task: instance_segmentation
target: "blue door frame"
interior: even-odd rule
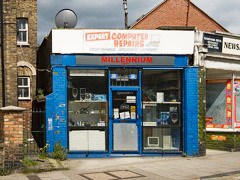
[[[141,113],[142,110],[141,105],[142,107],[141,98],[141,88],[137,86],[131,87],[122,87],[116,86],[114,87],[110,87],[109,90],[109,154],[142,154],[142,111]],[[135,123],[137,127],[138,138],[136,139],[138,146],[138,150],[136,151],[114,151],[113,148],[113,138],[114,134],[113,129],[113,124],[115,123]],[[136,120],[130,119],[127,120],[113,119],[113,92],[119,92],[117,91],[126,92],[136,92]]]

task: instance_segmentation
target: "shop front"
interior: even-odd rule
[[[222,34],[204,33],[203,40],[206,45],[208,45],[208,52],[205,59],[206,75],[206,119],[207,141],[207,146],[208,148],[224,150],[232,150],[230,151],[240,150],[240,142],[239,144],[240,136],[240,95],[240,69],[239,71],[240,65],[239,61],[240,59],[240,38],[236,36],[229,34],[230,35]]]
[[[188,54],[193,53],[193,45],[193,32],[171,31],[171,35],[185,35],[187,40],[186,47],[181,47],[177,49],[168,51],[169,44],[173,43],[173,39],[165,37],[161,33],[167,34],[167,31],[139,31],[109,30],[107,35],[104,30],[99,37],[99,30],[79,31],[83,38],[85,49],[77,52],[65,53],[70,49],[68,45],[59,45],[59,32],[66,33],[63,29],[53,32],[53,52],[51,56],[52,76],[52,93],[47,96],[47,112],[46,116],[47,134],[48,152],[52,152],[55,143],[60,142],[68,151],[69,157],[109,157],[113,156],[178,155],[185,153],[189,155],[198,155],[198,68],[189,66]],[[113,37],[123,38],[123,32],[128,36],[139,36],[141,42],[132,42],[135,48],[123,47],[119,48],[120,39],[111,47],[107,45]],[[168,46],[163,53],[152,52],[153,47],[158,48],[161,42],[161,47]],[[184,41],[183,37],[175,36],[174,42],[180,45]],[[104,46],[96,45],[99,40],[106,41]],[[90,45],[84,41],[91,41],[91,47],[87,51],[85,47]],[[108,54],[101,53],[109,50]],[[58,43],[54,44],[55,39]],[[95,53],[88,52],[93,50]]]

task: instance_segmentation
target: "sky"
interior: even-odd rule
[[[76,28],[109,28],[124,29],[124,21],[123,0],[68,0],[64,1],[60,0],[38,0],[38,45],[42,42],[44,37],[48,36],[48,35],[52,28],[55,28],[55,17],[57,13],[61,10],[66,8],[71,9],[76,13],[78,18],[78,22]],[[240,34],[240,18],[239,14],[240,4],[240,0],[197,0],[191,0],[192,2],[216,21],[229,31],[233,33]],[[130,25],[140,17],[148,12],[152,9],[159,4],[163,2],[163,0],[128,0],[128,25]]]

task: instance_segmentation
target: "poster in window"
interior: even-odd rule
[[[210,117],[211,119],[211,123],[213,127],[217,127],[221,128],[223,126],[222,125],[226,124],[227,119],[226,121],[228,115],[229,115],[227,110],[226,109],[227,105],[227,101],[232,102],[227,99],[232,97],[228,96],[230,97],[227,97],[227,90],[231,89],[231,85],[230,87],[228,83],[230,81],[226,80],[208,80],[206,86],[206,110],[206,117]]]

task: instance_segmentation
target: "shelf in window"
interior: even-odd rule
[[[175,90],[179,90],[181,88],[177,87],[168,87],[159,89],[160,91],[164,91]]]
[[[181,102],[164,102],[150,101],[143,101],[143,103],[144,105],[149,104],[181,104]]]
[[[161,83],[162,82],[176,81],[180,80],[180,78],[178,77],[175,77],[171,78],[167,78],[157,81]]]
[[[67,126],[69,127],[69,131],[76,130],[106,130],[107,127],[108,129],[108,126]]]
[[[78,115],[82,116],[87,115],[87,116],[92,115],[99,115],[106,116],[109,114],[103,113],[84,113],[86,114],[80,113],[75,113],[74,111],[70,111],[68,112],[72,115]]]
[[[161,128],[159,127],[163,128],[178,127],[180,127],[180,125],[178,124],[173,125],[175,124],[158,124],[155,122],[143,122],[142,126],[147,128],[148,127],[156,127]]]
[[[158,147],[144,147],[144,150],[179,150],[179,148],[173,147],[166,148]]]
[[[68,101],[71,103],[106,103],[109,101],[93,101],[79,100],[75,100],[73,101]]]

